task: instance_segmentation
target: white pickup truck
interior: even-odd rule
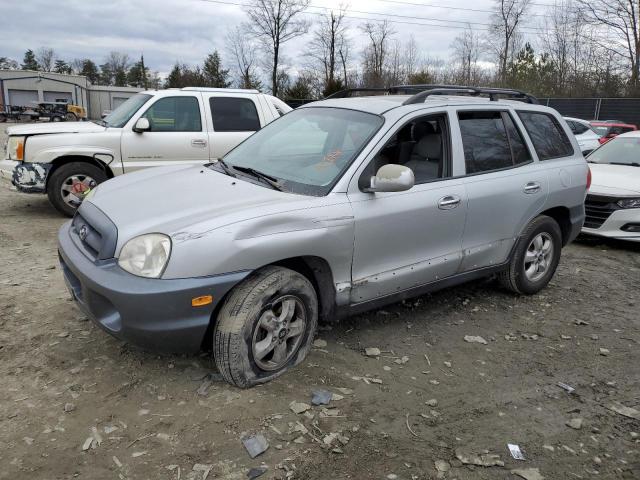
[[[65,215],[72,216],[79,205],[85,191],[106,180],[122,174],[150,167],[181,164],[202,164],[219,159],[250,135],[292,109],[281,100],[254,90],[195,88],[144,91],[130,98],[102,120],[90,122],[68,122],[20,125],[8,127],[5,159],[0,162],[0,181],[25,193],[46,193],[54,207]]]

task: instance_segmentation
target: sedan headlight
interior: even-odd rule
[[[617,200],[617,205],[621,208],[625,209],[632,208],[640,208],[640,198],[630,198],[626,199],[622,199],[618,201]]]
[[[138,236],[128,241],[121,250],[118,262],[119,266],[128,272],[134,275],[150,278],[159,278],[162,274],[169,259],[171,251],[171,241],[169,237],[162,234],[154,233]]]
[[[24,150],[25,136],[10,136],[8,140],[7,148],[8,158],[11,160],[24,161]]]

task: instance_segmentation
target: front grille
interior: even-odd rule
[[[99,209],[89,202],[84,202],[81,206],[72,220],[71,233],[74,241],[78,244],[95,260],[105,260],[114,257],[117,240],[117,228],[113,222]]]
[[[592,195],[587,195],[585,202],[585,210],[586,216],[584,224],[584,227],[593,229],[597,229],[601,227],[603,223],[607,220],[612,213],[620,208],[616,202],[620,199],[613,197],[598,196]]]

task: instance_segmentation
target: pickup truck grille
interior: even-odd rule
[[[612,213],[620,208],[616,203],[619,198],[591,195],[587,195],[585,202],[585,210],[586,216],[584,224],[584,227],[593,229],[597,229],[601,227],[603,223],[607,220]]]
[[[101,210],[87,202],[82,204],[72,221],[71,235],[75,243],[81,245],[87,254],[94,260],[105,260],[114,257],[117,240],[117,229],[115,225]]]

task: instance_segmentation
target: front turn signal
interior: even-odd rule
[[[196,307],[208,305],[212,303],[214,298],[210,295],[203,295],[205,296],[201,296],[193,298],[191,304],[192,302],[192,307]]]

